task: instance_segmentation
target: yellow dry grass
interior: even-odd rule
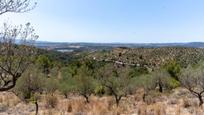
[[[174,96],[169,96],[171,97],[166,96],[166,98],[161,101],[158,101],[154,103],[148,104],[147,104],[141,100],[143,99],[137,98],[140,97],[141,93],[137,93],[136,95],[132,95],[127,97],[128,98],[123,98],[118,108],[117,106],[116,106],[114,98],[110,96],[99,97],[95,96],[91,96],[90,99],[90,103],[85,103],[85,101],[83,97],[77,96],[71,96],[67,99],[62,96],[62,95],[57,94],[53,95],[56,96],[58,101],[55,107],[56,108],[47,108],[46,105],[46,100],[47,96],[45,95],[42,96],[41,100],[39,100],[39,115],[77,115],[75,114],[86,115],[193,115],[203,115],[204,111],[204,107],[198,107],[196,104],[197,101],[196,98],[183,98],[185,97],[178,98],[174,98]],[[14,110],[15,110],[16,106],[21,109],[23,109],[19,111],[22,111],[27,114],[32,115],[36,114],[34,110],[30,111],[29,108],[33,108],[35,104],[31,103],[27,103],[27,104],[22,102],[13,94],[9,92],[2,92],[4,93],[0,93],[0,105],[4,105],[11,110],[13,110],[11,114],[15,115],[16,114]],[[157,97],[160,98],[162,97]]]

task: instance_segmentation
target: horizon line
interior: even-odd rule
[[[82,42],[84,41],[80,42],[75,42],[61,41],[48,41],[40,40],[36,40],[36,42],[40,42],[55,43],[71,43],[69,44],[74,43],[83,43],[98,44],[180,44],[184,43],[182,44],[195,43],[204,43],[204,41],[191,41],[177,42]]]

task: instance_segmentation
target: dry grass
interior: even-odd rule
[[[0,93],[0,104],[5,107],[10,108],[8,107],[16,106],[19,102],[20,104],[20,99],[12,93],[10,92],[4,92]]]
[[[162,97],[154,98],[154,103],[148,104],[143,102],[141,98],[140,97],[141,93],[137,93],[136,95],[132,95],[127,97],[128,98],[123,98],[118,108],[116,105],[113,97],[109,96],[100,97],[92,96],[90,98],[90,103],[85,103],[83,97],[77,96],[71,96],[67,99],[65,99],[62,95],[56,94],[53,96],[58,98],[53,98],[51,99],[53,103],[48,103],[54,106],[50,107],[52,108],[47,108],[47,105],[46,107],[49,95],[48,97],[47,95],[43,96],[39,102],[39,114],[42,115],[98,115],[121,115],[119,114],[128,115],[132,114],[137,115],[193,115],[203,115],[204,111],[204,108],[197,105],[198,101],[196,98],[192,98],[186,97],[176,98],[178,97],[176,93],[171,94],[171,96],[165,97],[165,95],[162,95]],[[20,101],[16,96],[11,93],[7,92],[3,92],[5,93],[0,93],[0,105],[5,105],[6,108],[5,111],[0,111],[0,115],[8,114],[9,110],[11,115],[29,114],[34,115],[35,111],[35,105],[32,103],[27,103],[27,104],[20,102]],[[0,106],[0,110],[4,107]],[[20,113],[18,112],[16,111],[20,111]]]
[[[55,108],[57,106],[58,102],[58,98],[56,96],[52,95],[47,95],[46,98],[46,107],[49,108]]]
[[[90,99],[90,103],[85,103],[83,98],[81,97],[69,99],[64,99],[59,102],[57,109],[59,109],[68,113],[78,114],[80,113],[84,114],[86,113],[92,115],[100,115],[113,114],[115,115],[117,113],[123,112],[122,109],[116,107],[112,98],[113,97],[106,97],[100,98],[93,96]]]

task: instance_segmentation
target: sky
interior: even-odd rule
[[[37,7],[33,10],[29,12],[20,14],[8,13],[0,16],[0,24],[4,22],[10,23],[15,25],[22,24],[29,22],[34,26],[36,33],[40,36],[39,40],[42,41],[67,42],[86,42],[115,43],[155,43],[190,42],[197,42],[201,41],[204,42],[204,0],[36,0],[38,3]]]

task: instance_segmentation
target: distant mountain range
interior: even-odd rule
[[[63,52],[83,51],[90,50],[94,51],[97,50],[105,50],[114,48],[118,47],[131,48],[137,48],[141,47],[148,48],[167,47],[183,47],[200,48],[204,48],[204,42],[198,42],[180,43],[77,43],[59,42],[51,42],[37,41],[36,44],[37,47],[50,50],[55,50]]]

